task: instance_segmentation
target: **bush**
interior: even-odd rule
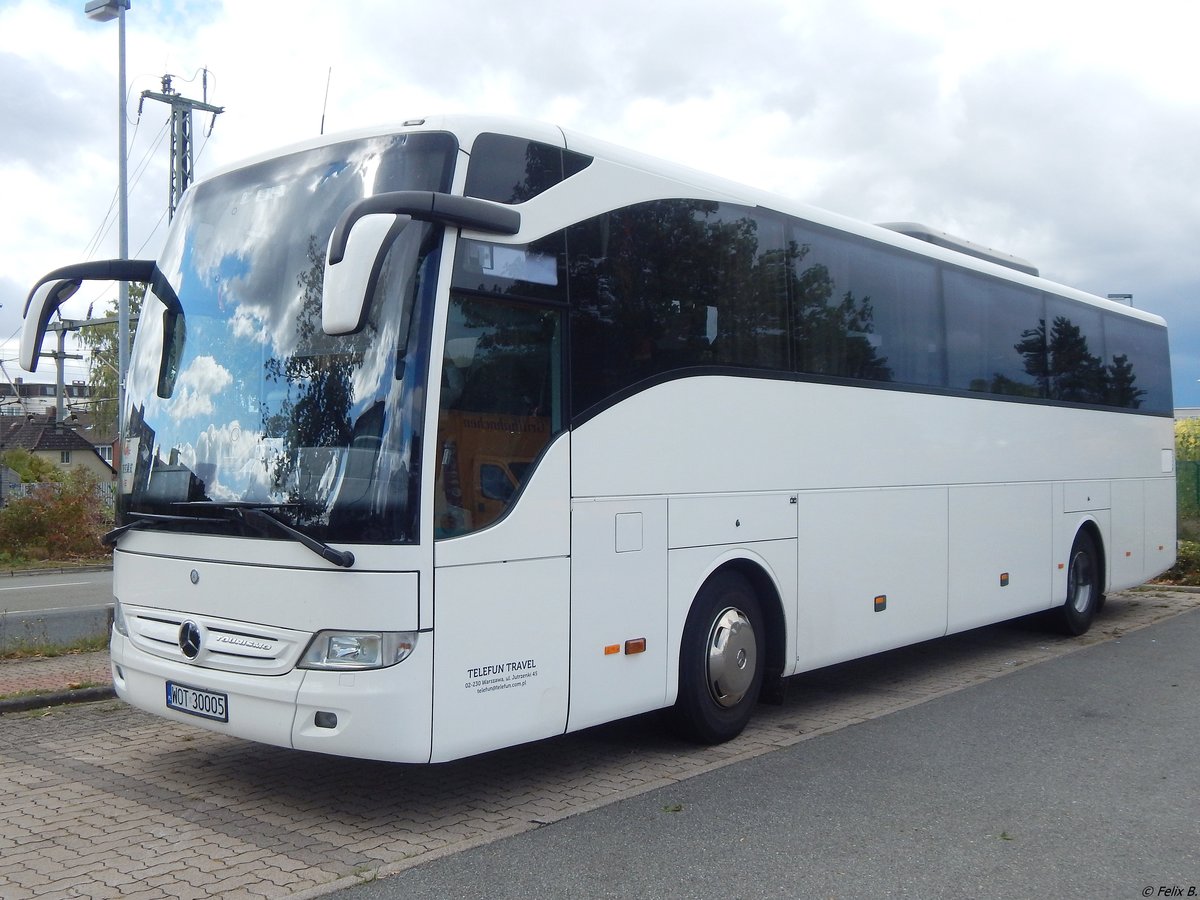
[[[67,474],[61,482],[48,482],[40,484],[25,497],[10,501],[0,512],[0,546],[4,547],[8,556],[40,559],[61,559],[96,556],[104,552],[100,539],[108,523],[106,507],[98,491],[99,483],[95,476],[83,469],[76,469]]]
[[[1174,566],[1155,579],[1155,583],[1172,585],[1189,586],[1200,586],[1200,543],[1186,540],[1179,540],[1177,550],[1177,559]]]

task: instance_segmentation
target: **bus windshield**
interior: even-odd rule
[[[328,237],[340,213],[358,199],[388,190],[448,190],[458,144],[450,134],[429,133],[364,139],[298,153],[242,168],[194,186],[179,208],[158,266],[177,295],[182,315],[149,290],[144,300],[129,367],[119,515],[126,524],[153,515],[156,527],[224,534],[255,519],[232,514],[248,506],[269,509],[271,515],[318,540],[410,544],[418,539],[417,458],[428,353],[427,331],[442,236],[441,226],[415,222],[401,232],[384,259],[373,293],[366,327],[350,336],[329,337],[320,327],[323,268]],[[274,532],[248,530],[244,533],[277,537]]]

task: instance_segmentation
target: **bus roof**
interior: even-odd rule
[[[1165,325],[1157,315],[1040,277],[1038,268],[1024,259],[912,222],[873,224],[805,204],[793,199],[541,121],[519,117],[458,114],[420,117],[316,137],[254,156],[215,171],[207,178],[283,155],[344,141],[408,132],[443,131],[455,134],[466,153],[481,133],[499,133],[554,145],[703,191],[698,199],[719,197],[730,202],[759,206],[915,253],[990,274],[1042,290],[1047,290],[1140,319]]]

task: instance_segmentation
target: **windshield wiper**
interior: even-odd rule
[[[223,524],[228,520],[215,518],[142,513],[130,513],[136,520],[105,533],[101,538],[101,543],[105,546],[116,546],[121,536],[131,530],[146,528],[154,528],[165,524],[183,522],[190,523]]]
[[[332,564],[345,568],[352,567],[356,559],[351,551],[338,550],[288,525],[264,510],[292,507],[296,504],[244,501],[192,501],[171,504],[175,506],[219,510],[233,513],[245,523],[259,531],[274,530],[294,540]],[[192,517],[178,517],[188,519]]]
[[[244,520],[253,525],[263,525],[274,529],[298,542],[327,561],[344,568],[352,567],[355,560],[354,554],[348,550],[338,550],[295,529],[261,509],[252,507],[241,507],[239,511]]]

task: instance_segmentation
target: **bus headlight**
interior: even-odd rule
[[[383,668],[397,664],[409,656],[415,648],[418,632],[357,632],[328,630],[317,633],[310,643],[299,663],[299,668],[333,670],[357,670]]]
[[[128,628],[119,599],[114,598],[113,619],[113,626],[118,633],[125,637],[129,636]]]

